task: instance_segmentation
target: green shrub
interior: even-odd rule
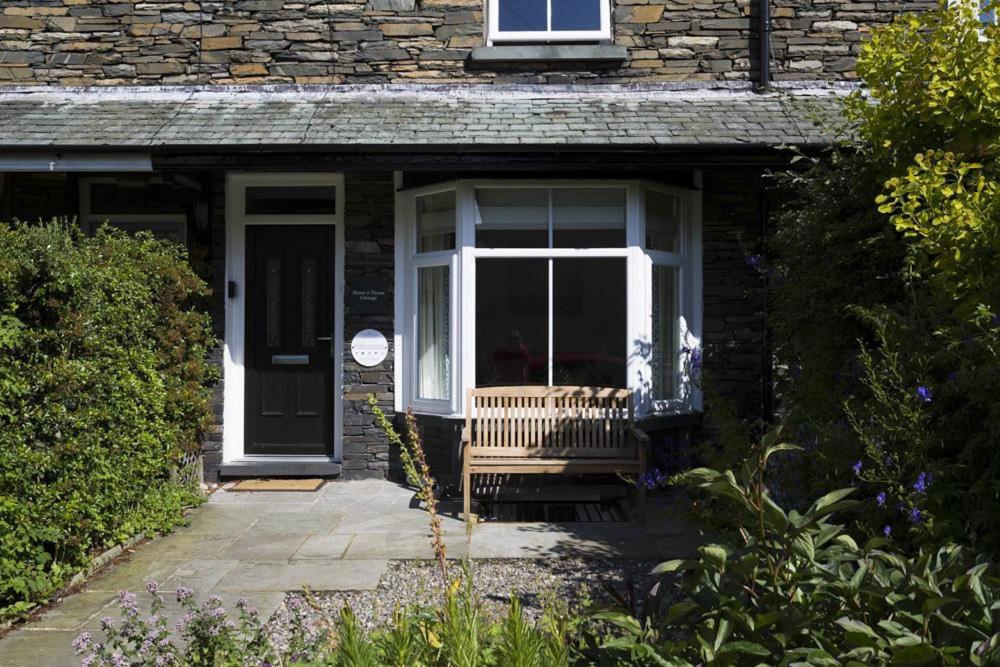
[[[644,620],[625,613],[601,613],[597,618],[614,624],[619,630],[588,641],[603,664],[720,665],[851,665],[996,664],[1000,657],[1000,579],[986,562],[974,562],[964,548],[952,545],[922,551],[911,559],[889,549],[891,541],[875,537],[861,548],[842,526],[829,522],[832,513],[851,507],[851,488],[828,493],[803,512],[786,512],[770,499],[764,479],[766,463],[771,454],[790,449],[770,434],[763,439],[761,456],[738,477],[734,473],[695,468],[678,479],[715,496],[728,498],[738,510],[740,545],[711,544],[700,547],[698,559],[666,561],[655,570],[666,575],[680,574],[680,599],[663,613]]]
[[[858,484],[867,501],[854,517],[870,536],[888,529],[917,545],[928,538],[957,540],[1000,555],[1000,450],[994,445],[1000,437],[1000,251],[1000,56],[1000,32],[988,26],[984,40],[970,4],[902,17],[876,33],[862,49],[858,67],[868,91],[850,96],[844,106],[862,142],[838,148],[803,172],[787,173],[781,181],[788,199],[771,240],[775,278],[772,293],[775,350],[779,363],[781,415],[789,436],[809,452],[786,469],[782,487],[802,490],[798,505],[830,488]]]
[[[198,450],[198,437],[211,419],[208,389],[216,374],[204,357],[214,341],[208,317],[198,307],[207,294],[205,284],[190,271],[183,249],[143,233],[133,237],[109,228],[85,238],[71,224],[56,222],[43,225],[0,225],[0,616],[24,613],[86,563],[94,552],[138,533],[167,529],[181,521],[181,508],[199,500],[194,488],[177,477],[182,455]]]

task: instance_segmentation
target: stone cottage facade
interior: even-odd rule
[[[634,390],[641,423],[664,448],[702,424],[702,380],[747,416],[767,414],[770,359],[754,261],[769,216],[761,173],[788,160],[783,145],[822,146],[830,136],[817,119],[835,120],[838,97],[856,86],[855,59],[868,33],[902,13],[932,7],[931,1],[781,0],[291,0],[9,0],[0,6],[0,219],[77,218],[87,230],[106,222],[128,229],[148,229],[188,244],[193,263],[212,285],[224,380],[216,391],[217,427],[204,439],[205,476],[300,475],[385,476],[395,455],[373,422],[366,398],[373,393],[387,411],[415,408],[433,467],[446,480],[458,473],[464,394],[472,386],[519,383],[625,386]]]

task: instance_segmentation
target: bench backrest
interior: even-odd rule
[[[629,428],[633,425],[634,413],[632,394],[628,389],[566,386],[512,386],[469,389],[467,397],[466,425],[471,438],[471,455],[475,457],[541,457],[552,458],[597,457],[631,457],[636,455],[636,446],[629,438]]]

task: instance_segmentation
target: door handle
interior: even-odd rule
[[[315,340],[319,342],[321,341],[324,342],[331,342],[332,338],[329,336],[325,336],[327,337],[316,337]]]

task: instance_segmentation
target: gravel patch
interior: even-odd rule
[[[606,582],[619,590],[631,585],[640,591],[654,582],[650,572],[660,561],[628,559],[559,558],[555,559],[524,559],[476,560],[471,563],[473,585],[486,613],[495,617],[503,616],[512,593],[519,598],[526,616],[536,619],[541,613],[546,599],[558,599],[577,611],[588,599],[598,604],[611,601],[603,586]],[[376,590],[367,591],[314,593],[308,604],[299,593],[291,593],[269,623],[276,638],[284,634],[292,616],[289,606],[300,606],[305,609],[310,622],[322,625],[335,621],[344,605],[350,606],[362,624],[369,629],[386,624],[397,606],[436,605],[441,597],[440,572],[436,561],[389,561]],[[462,563],[453,560],[449,565],[449,577],[462,575]]]

